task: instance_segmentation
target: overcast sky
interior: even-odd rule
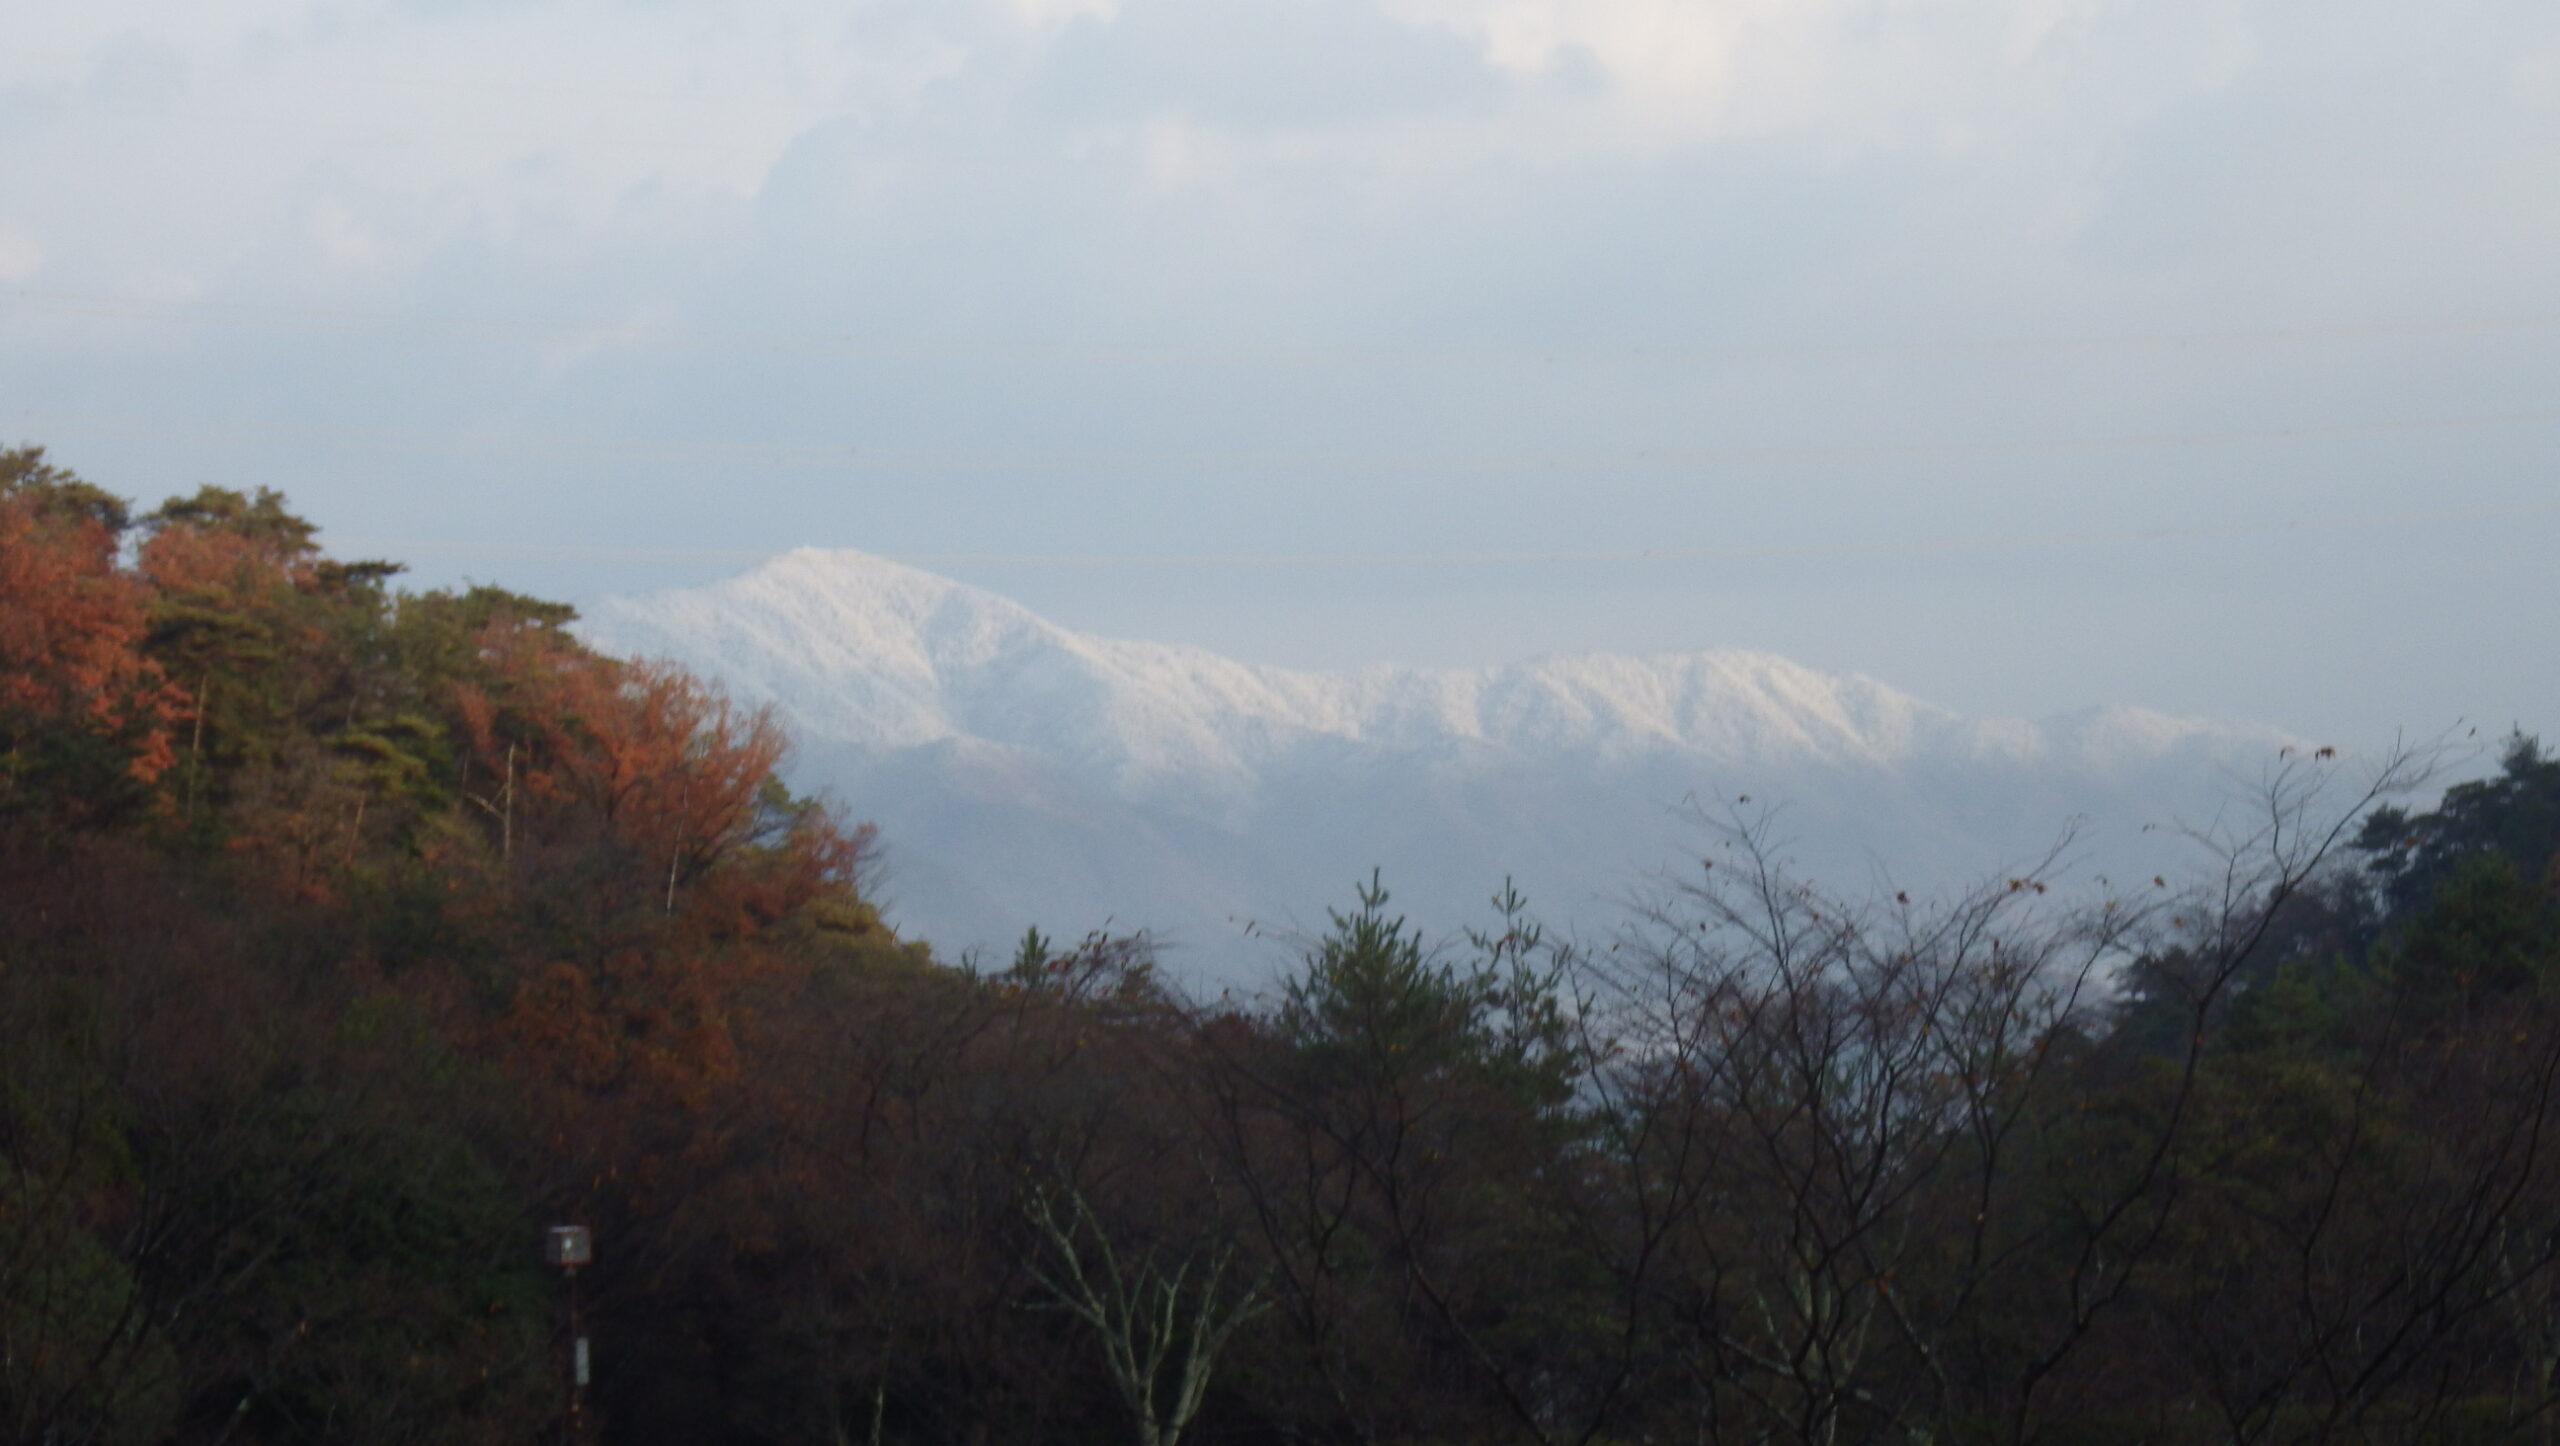
[[[2043,714],[2107,700],[2276,723],[2358,747],[2467,720],[2560,729],[2560,7],[2545,0],[376,0],[38,0],[0,12],[0,432],[146,502],[203,482],[282,487],[340,549],[406,558],[424,585],[475,578],[562,597],[696,583],[800,544],[864,548],[996,588],[1074,626],[1296,664],[1489,662],[1554,651],[1755,646],[1971,711]]]

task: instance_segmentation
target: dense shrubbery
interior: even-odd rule
[[[581,1220],[600,1243],[585,1286],[603,1437],[619,1441],[2053,1442],[2541,1439],[2560,1380],[2560,1195],[2551,1107],[2560,1084],[2560,767],[2519,739],[2499,774],[2416,816],[2325,796],[2343,765],[2315,757],[2278,764],[2260,831],[2232,838],[2204,886],[2068,908],[2033,875],[1935,903],[1833,898],[1784,876],[1745,817],[1632,928],[1569,948],[1504,898],[1481,934],[1434,945],[1396,918],[1374,880],[1255,1005],[1185,1003],[1132,939],[1028,940],[1009,970],[955,969],[887,931],[863,896],[869,837],[779,786],[776,730],[680,673],[587,653],[562,608],[498,591],[398,593],[388,564],[331,561],[277,497],[208,490],[138,518],[114,498],[24,452],[0,454],[0,1441],[523,1441],[563,1430],[560,1282],[535,1260],[541,1226]]]

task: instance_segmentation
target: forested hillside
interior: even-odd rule
[[[2386,804],[2427,761],[2273,757],[2262,796],[2180,877],[2068,906],[2032,870],[1947,898],[1830,894],[1778,868],[1758,805],[1737,802],[1642,915],[1567,939],[1504,890],[1474,935],[1421,938],[1373,878],[1318,937],[1276,945],[1266,994],[1191,1001],[1156,976],[1142,938],[1027,939],[1008,969],[971,970],[894,935],[866,900],[869,832],[781,786],[779,731],[681,672],[589,652],[564,607],[496,590],[403,592],[394,564],[329,558],[279,496],[207,489],[144,513],[26,450],[0,454],[0,1442],[154,1442],[1285,1443],[2542,1441],[2560,1421],[2560,764],[2518,736],[2495,774],[2419,811]],[[563,1280],[540,1260],[545,1226],[591,1226],[596,1260],[578,1282],[596,1380],[573,1424]]]

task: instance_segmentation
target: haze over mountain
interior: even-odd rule
[[[800,744],[793,775],[882,826],[892,918],[946,950],[1001,950],[1029,923],[1069,937],[1092,927],[1149,928],[1169,943],[1172,967],[1197,979],[1240,978],[1272,949],[1244,938],[1314,925],[1375,867],[1415,918],[1443,929],[1485,916],[1484,900],[1510,877],[1548,919],[1603,926],[1620,899],[1714,845],[1697,812],[1777,805],[1795,859],[1820,874],[1934,887],[2035,859],[2071,829],[2081,876],[2146,877],[2176,857],[2163,823],[2205,816],[2290,740],[2278,732],[2104,706],[2037,721],[1963,717],[1862,677],[1825,675],[1769,655],[1726,649],[1644,656],[1559,656],[1485,669],[1368,668],[1335,674],[1256,666],[1188,647],[1080,636],[996,595],[859,552],[799,550],[712,586],[590,603],[581,631],[603,650],[668,658],[718,680],[743,701],[772,705]]]

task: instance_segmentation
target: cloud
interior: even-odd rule
[[[25,281],[35,275],[44,265],[45,255],[38,243],[26,232],[0,224],[0,281],[12,284]]]
[[[343,269],[369,268],[384,259],[385,249],[380,239],[358,219],[348,207],[334,200],[316,206],[311,223],[312,234],[322,256],[329,265]]]
[[[1661,152],[1738,137],[1794,135],[1835,147],[1939,147],[2018,140],[2030,122],[2072,130],[2104,126],[2161,91],[2228,83],[2250,55],[2242,7],[2213,0],[1980,0],[1919,5],[1903,0],[1381,0],[1397,18],[1467,38],[1493,66],[1522,77],[1586,76],[1587,105],[1574,124],[1585,148]]]
[[[1106,119],[1143,120],[1169,114],[1231,128],[1336,129],[1393,117],[1484,110],[1504,93],[1502,84],[1465,42],[1444,31],[1397,23],[1368,0],[1129,0],[1109,24],[1087,23],[1066,28],[1040,63],[1034,104],[1069,123]]]
[[[1120,11],[1120,0],[1011,0],[1012,13],[1021,24],[1036,30],[1055,30],[1079,20],[1111,21]]]
[[[741,0],[729,5],[124,0],[115,6],[22,5],[0,20],[0,280],[167,302],[111,324],[67,314],[0,328],[0,396],[61,415],[145,415],[92,441],[156,480],[281,483],[348,531],[745,547],[824,541],[919,551],[1267,551],[1792,540],[1807,532],[2132,527],[2333,497],[2388,513],[2419,483],[2488,492],[2530,472],[2541,433],[2444,434],[2442,447],[1978,453],[1802,460],[1820,446],[2131,435],[2531,407],[2554,362],[2560,196],[2547,183],[2560,87],[2560,9],[2538,0],[2423,8],[2389,0],[1299,0]],[[579,438],[685,440],[723,461],[698,469],[592,460]],[[195,450],[189,416],[368,443]],[[1791,584],[1809,629],[1861,626],[1812,574]],[[2269,555],[2266,586],[2325,597],[2332,580]],[[1670,587],[1646,645],[1707,624]],[[541,444],[456,457],[436,437],[522,436]],[[862,448],[924,461],[828,469],[806,459]],[[1637,453],[1713,456],[1689,467],[1605,461]],[[1303,657],[1367,646],[1347,632],[1306,642]]]

